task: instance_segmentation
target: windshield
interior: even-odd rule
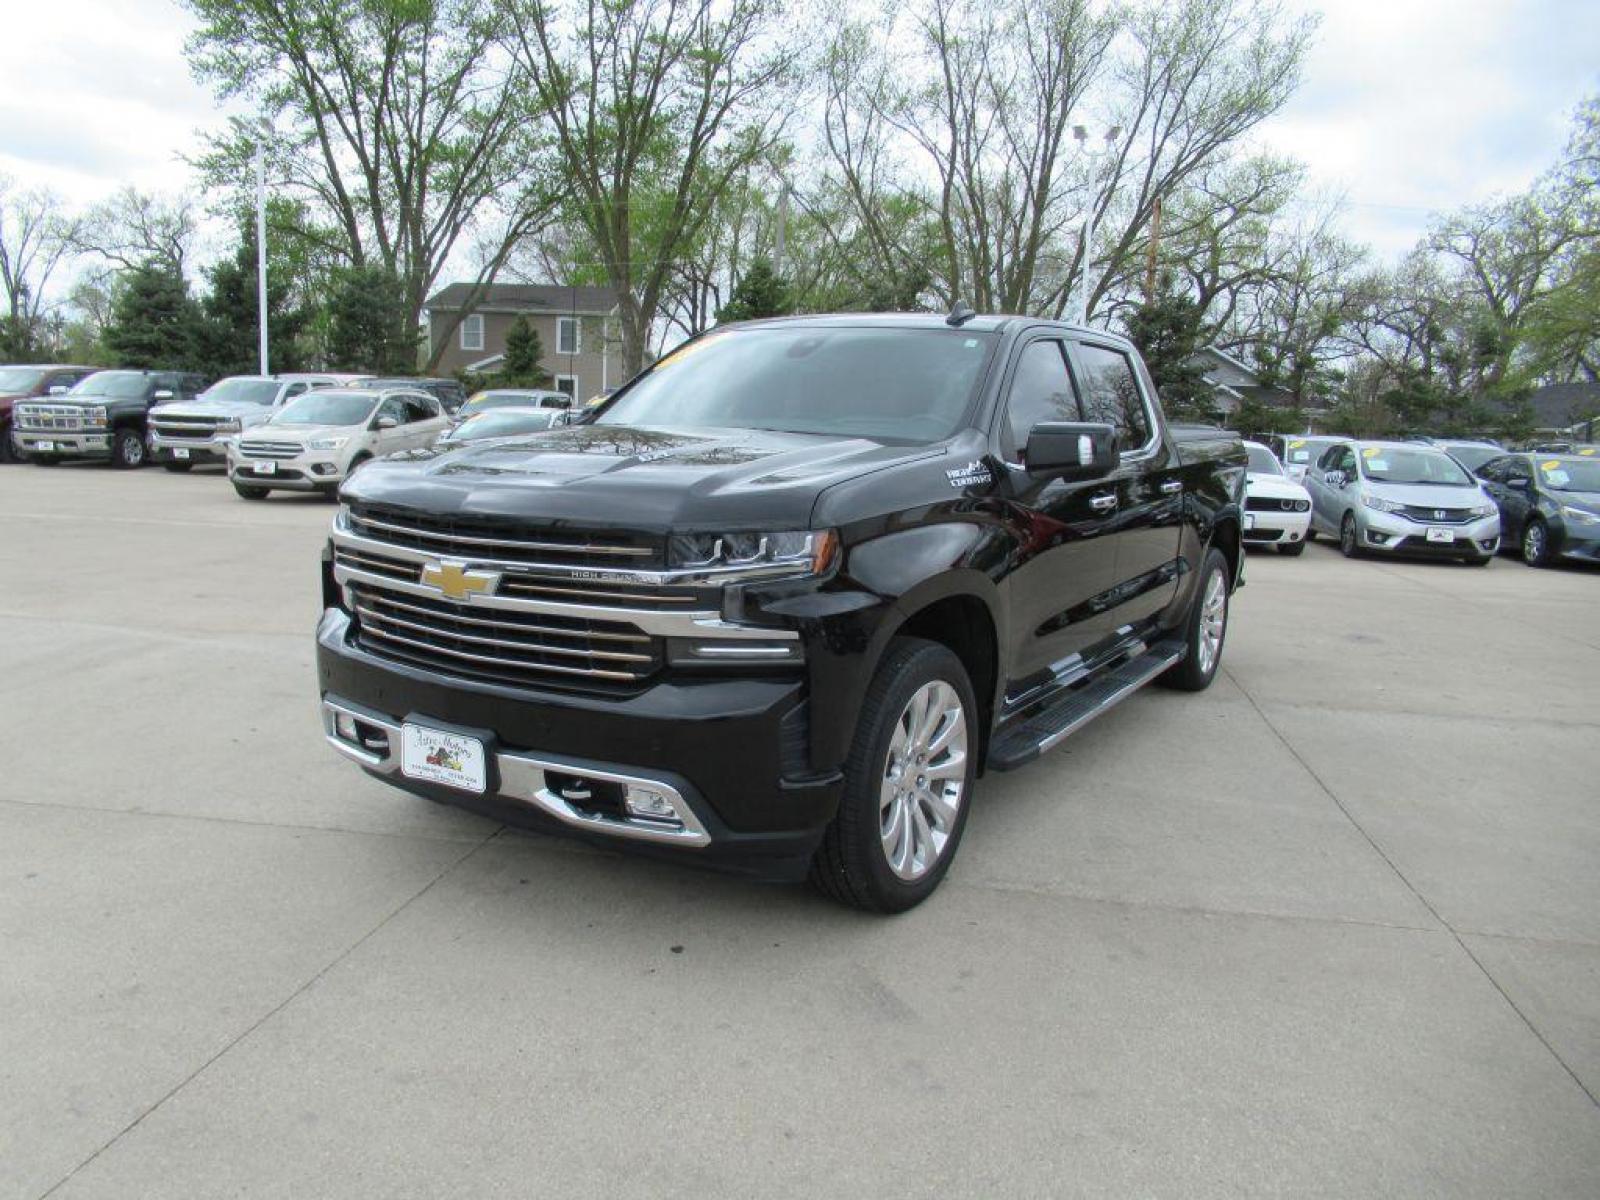
[[[271,405],[275,400],[282,385],[277,380],[265,380],[242,377],[233,377],[219,381],[201,395],[199,399],[211,401],[245,402],[266,406]]]
[[[44,375],[44,371],[21,368],[0,369],[0,394],[24,393],[30,391]]]
[[[1287,443],[1285,462],[1297,465],[1310,465],[1331,442],[1326,440],[1314,441],[1303,439],[1292,439]]]
[[[376,397],[368,394],[324,390],[305,394],[291,401],[278,411],[269,421],[274,425],[316,425],[351,426],[366,423],[378,401]]]
[[[551,428],[560,415],[557,410],[544,411],[488,412],[469,418],[449,434],[447,441],[457,442],[507,436]]]
[[[1361,470],[1366,478],[1376,482],[1454,486],[1473,486],[1473,481],[1464,468],[1447,454],[1430,448],[1391,447],[1365,447],[1361,453]]]
[[[131,398],[143,396],[149,384],[149,377],[142,372],[122,371],[101,371],[78,383],[71,391],[70,395],[92,395],[116,398]]]
[[[948,437],[959,427],[994,347],[995,335],[963,331],[872,327],[823,327],[812,325],[728,330],[703,337],[666,356],[600,413],[597,424],[736,428],[861,437],[896,443],[927,443]]]
[[[1540,459],[1537,463],[1543,485],[1554,491],[1571,492],[1600,493],[1600,458],[1590,457],[1565,456],[1558,459]]]
[[[1474,445],[1448,445],[1444,447],[1450,455],[1469,470],[1474,471],[1492,458],[1499,456],[1505,452],[1497,447]]]
[[[510,391],[486,391],[476,393],[461,406],[461,414],[469,414],[483,412],[494,408],[508,406],[536,406],[543,402],[538,393]]]
[[[1267,475],[1282,475],[1283,471],[1276,457],[1264,446],[1252,443],[1245,443],[1248,460],[1247,472],[1251,473]]]

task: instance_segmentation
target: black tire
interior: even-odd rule
[[[1347,558],[1356,558],[1360,556],[1359,535],[1353,512],[1347,512],[1342,519],[1340,529],[1340,551]]]
[[[1304,536],[1304,542],[1301,544],[1309,543],[1315,540],[1317,536],[1317,532],[1314,527],[1308,526],[1307,530]]]
[[[125,428],[115,431],[112,447],[112,465],[119,469],[137,469],[147,464],[147,450],[143,436],[137,429]]]
[[[238,496],[246,500],[257,501],[265,500],[269,493],[269,489],[245,484],[234,481],[233,486]]]
[[[1187,651],[1184,659],[1159,677],[1158,682],[1174,689],[1195,692],[1205,690],[1214,681],[1225,646],[1228,618],[1231,608],[1231,574],[1226,557],[1214,546],[1205,555],[1190,610],[1181,631]],[[1221,575],[1221,630],[1214,651],[1207,662],[1201,647],[1202,634],[1206,623],[1206,606],[1213,579]]]
[[[1289,556],[1298,556],[1304,553],[1306,543],[1309,539],[1309,534],[1306,539],[1298,542],[1279,544],[1278,549],[1281,554]]]
[[[194,464],[188,461],[169,461],[161,463],[163,467],[167,472],[178,473],[185,473],[191,470]]]
[[[936,889],[957,852],[971,804],[980,739],[979,711],[968,675],[960,659],[945,646],[921,639],[899,638],[891,643],[868,688],[844,772],[844,784],[840,806],[811,862],[810,881],[821,893],[843,904],[878,913],[901,913],[921,903]],[[891,752],[912,698],[935,683],[945,685],[959,701],[965,728],[964,770],[954,814],[936,857],[915,879],[905,879],[895,872],[884,844],[882,792],[891,770]],[[932,808],[913,799],[925,828],[931,828]]]
[[[11,431],[9,427],[0,428],[0,464],[14,464],[21,460],[11,436]]]
[[[28,460],[35,465],[47,467],[53,467],[59,465],[61,459],[52,455],[37,455],[28,457]]]
[[[1543,567],[1548,565],[1551,559],[1548,530],[1543,521],[1536,518],[1528,522],[1524,530],[1520,548],[1523,561],[1532,567]]]

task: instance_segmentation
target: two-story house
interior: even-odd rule
[[[554,387],[582,400],[623,382],[614,294],[607,288],[579,286],[496,284],[483,289],[476,301],[467,306],[473,289],[468,283],[451,283],[426,301],[429,345],[441,375],[463,371],[491,374],[499,369],[504,357],[507,334],[518,317],[525,315],[539,336],[543,351],[542,365],[554,379]]]

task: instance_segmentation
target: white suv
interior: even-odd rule
[[[436,398],[426,392],[401,389],[330,388],[313,391],[295,398],[273,413],[269,420],[234,438],[228,445],[228,472],[237,493],[245,499],[262,500],[272,490],[313,491],[333,496],[344,478],[366,460],[399,451],[428,447],[451,424]]]

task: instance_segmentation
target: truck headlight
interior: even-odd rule
[[[838,547],[837,533],[832,530],[693,534],[674,534],[669,542],[669,566],[675,569],[696,570],[722,577],[800,575],[822,574],[832,562]]]
[[[217,432],[228,434],[242,432],[242,424],[240,418],[234,417],[232,418],[225,418],[218,421],[215,427]]]
[[[1371,495],[1363,495],[1362,502],[1366,507],[1379,511],[1389,513],[1395,513],[1403,511],[1405,505]]]
[[[86,428],[105,428],[108,422],[108,414],[105,406],[96,406],[86,409],[84,416],[84,423]]]
[[[308,449],[320,451],[331,451],[339,449],[347,443],[348,437],[329,437],[309,440],[307,444]]]

